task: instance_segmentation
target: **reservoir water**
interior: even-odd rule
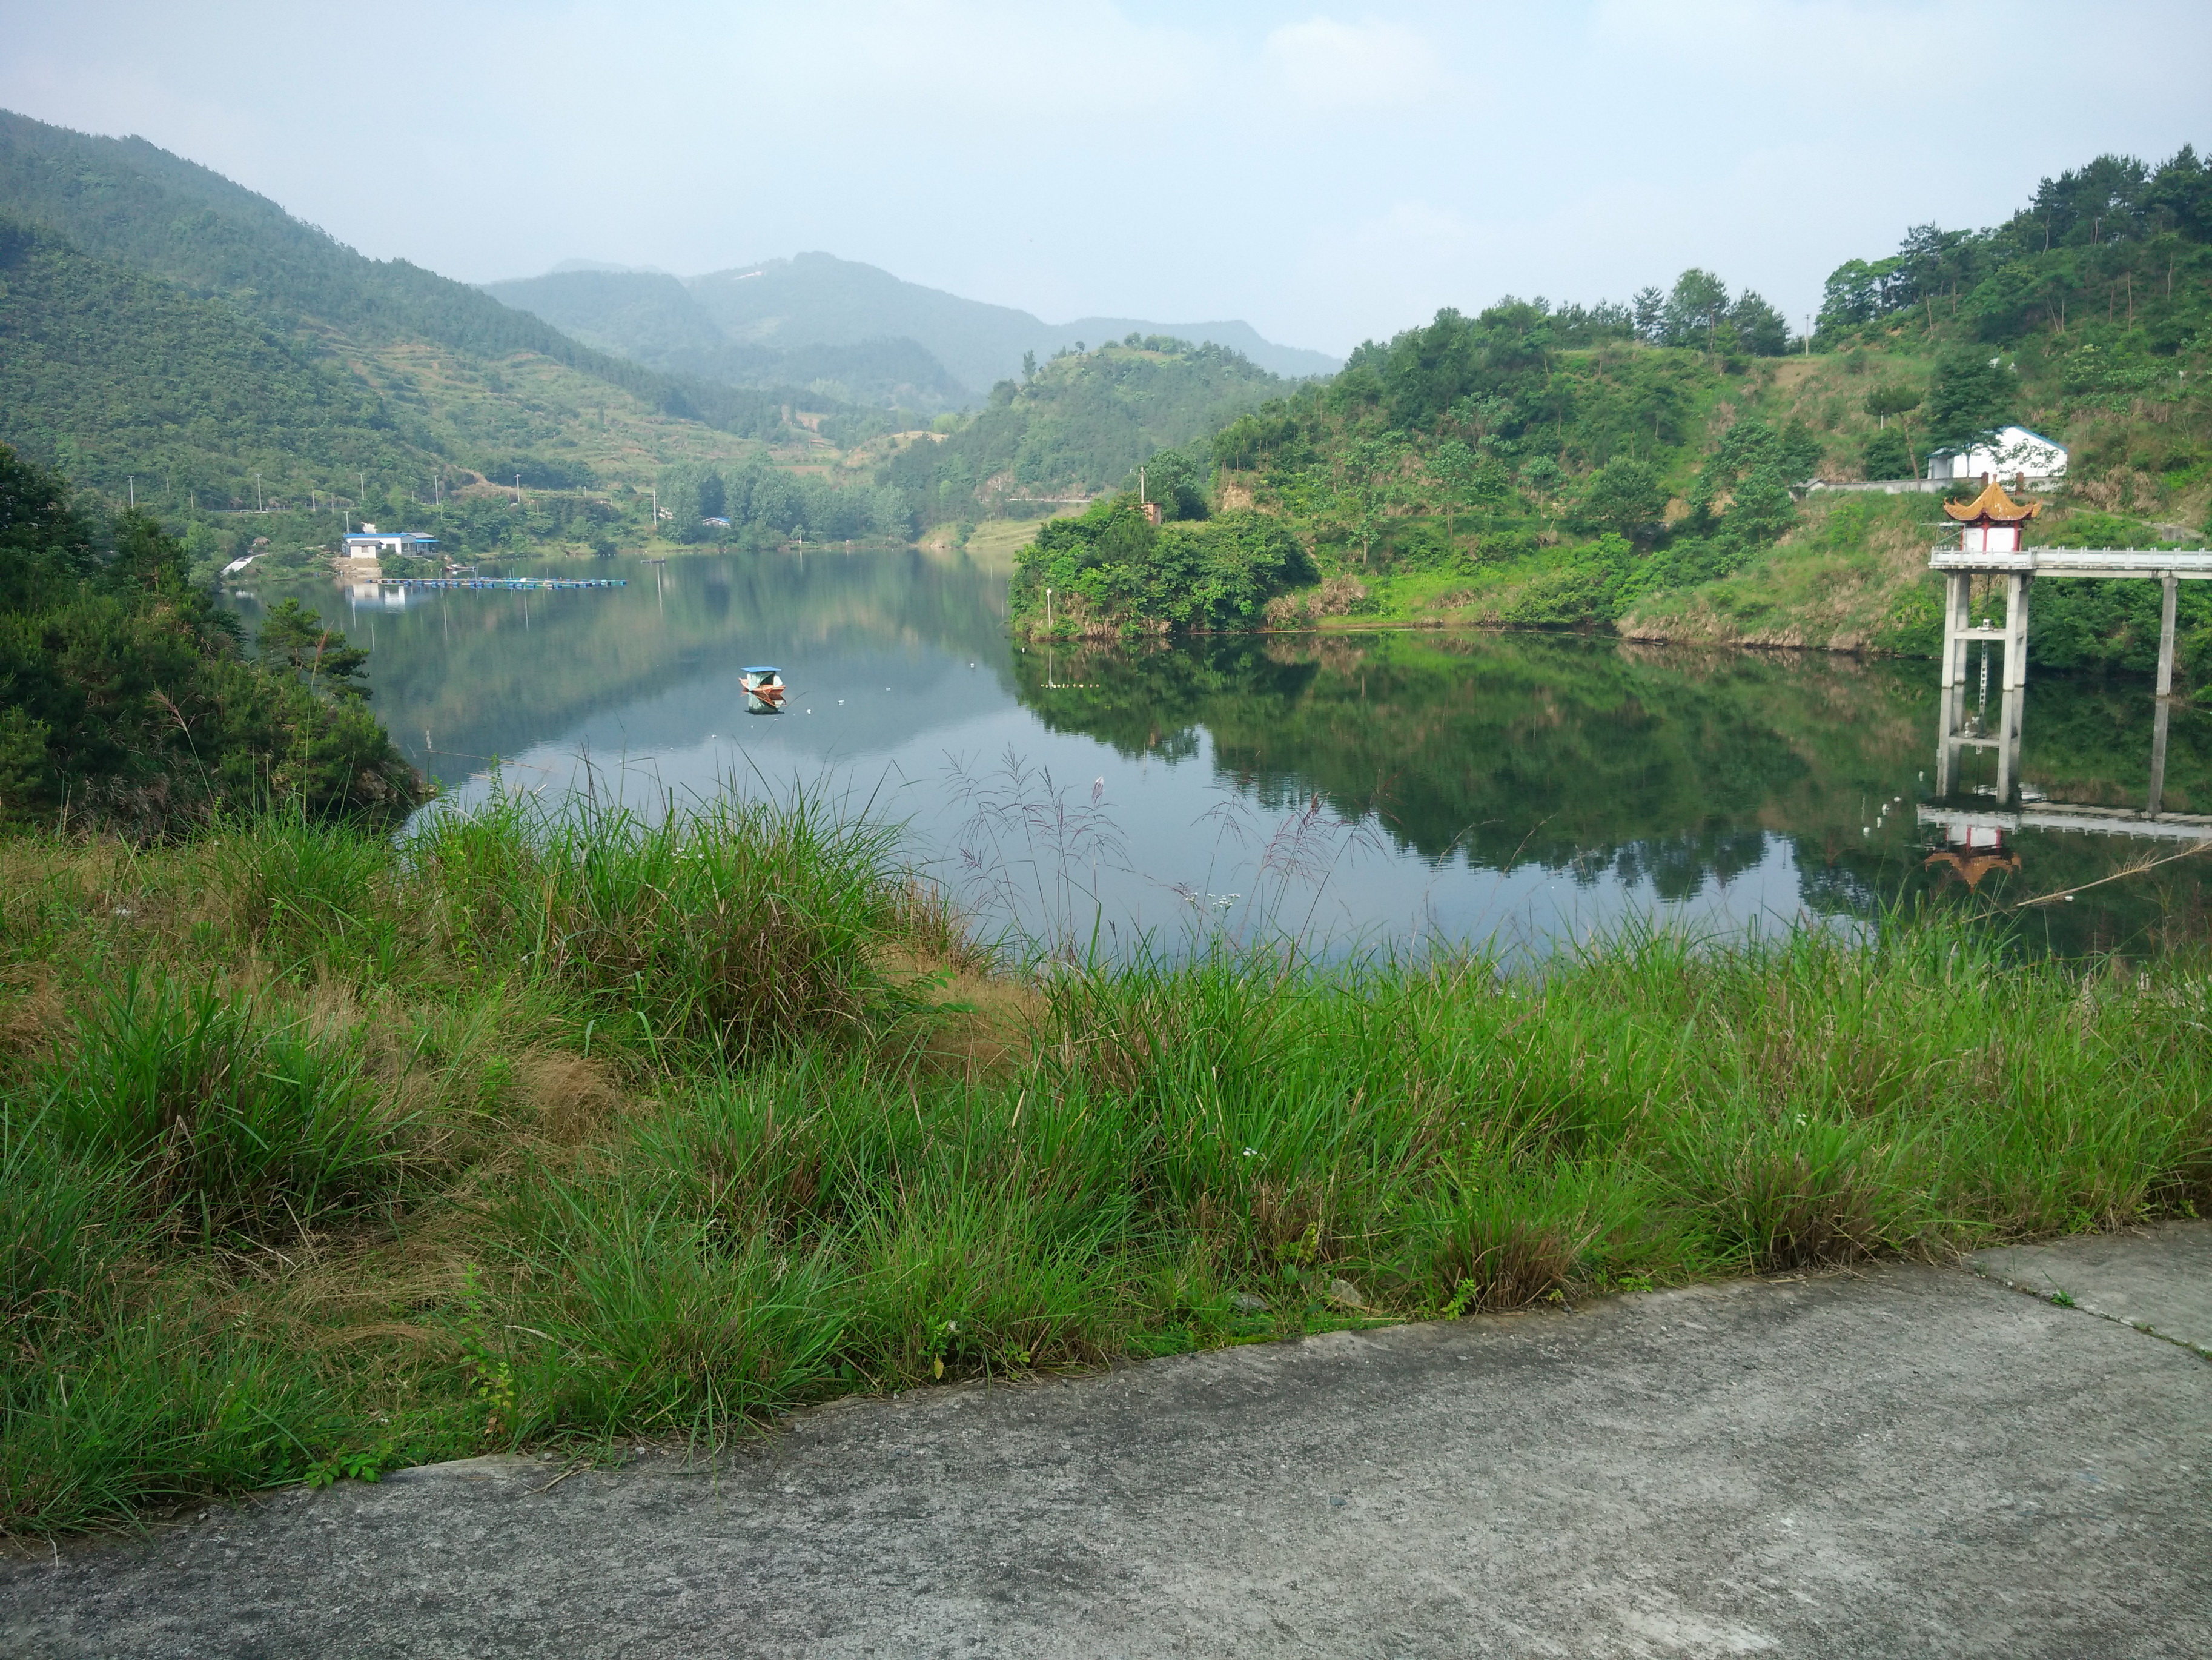
[[[296,595],[372,651],[373,707],[451,809],[504,787],[550,797],[587,787],[656,812],[728,787],[775,793],[804,783],[908,825],[911,852],[989,924],[1115,951],[1142,933],[1170,946],[1212,932],[1249,939],[1279,932],[1339,948],[1448,939],[1521,955],[1638,919],[1730,934],[1809,920],[1855,927],[1898,901],[1962,905],[2011,920],[2032,945],[2138,952],[2205,933],[2195,832],[2170,816],[2212,812],[2212,721],[2182,705],[2170,715],[2159,822],[2135,824],[2113,810],[2143,807],[2151,781],[2154,701],[2145,684],[2038,675],[2026,693],[2016,801],[1996,800],[1996,757],[1967,746],[1948,804],[1935,801],[1939,708],[1935,666],[1799,653],[1723,653],[1651,648],[1597,636],[1423,632],[1240,637],[1118,649],[1020,649],[1006,635],[1006,574],[956,556],[830,551],[500,563],[499,575],[620,577],[627,587],[582,592],[419,591],[269,581],[228,598],[251,625],[262,605]],[[793,690],[786,714],[748,715],[738,669],[776,664]],[[1969,691],[1969,729],[1997,728],[1999,694]]]

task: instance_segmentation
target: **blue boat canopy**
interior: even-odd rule
[[[780,673],[780,670],[773,666],[750,666],[742,667],[739,672],[746,674],[767,674]]]

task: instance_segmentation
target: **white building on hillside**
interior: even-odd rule
[[[380,532],[374,524],[364,523],[360,532],[348,533],[344,538],[344,556],[350,559],[374,560],[384,554],[430,556],[435,550],[437,538],[415,532]]]
[[[2064,477],[2069,453],[2063,446],[2044,435],[2016,424],[1999,429],[1993,442],[1975,445],[1964,450],[1947,447],[1929,452],[1926,477],[1931,480],[1955,480],[1992,477],[2048,483]]]

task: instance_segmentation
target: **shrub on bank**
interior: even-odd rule
[[[1132,496],[1099,502],[1079,517],[1048,520],[1018,556],[1010,599],[1012,624],[1018,632],[1065,631],[1095,637],[1146,632],[1217,632],[1256,627],[1269,599],[1313,578],[1310,560],[1287,526],[1273,516],[1249,511],[1230,512],[1203,522],[1152,524]],[[1053,598],[1048,618],[1047,589]]]

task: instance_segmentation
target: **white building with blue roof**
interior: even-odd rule
[[[429,556],[434,553],[438,538],[416,532],[380,532],[374,524],[364,523],[359,532],[348,532],[343,538],[345,558],[374,561],[387,554]]]

